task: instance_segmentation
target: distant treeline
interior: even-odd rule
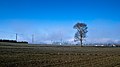
[[[28,42],[24,41],[17,42],[16,40],[4,40],[0,39],[0,42],[5,42],[16,43],[24,43],[28,44]]]

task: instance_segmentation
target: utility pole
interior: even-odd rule
[[[64,44],[63,43],[62,38],[62,31],[61,33],[61,37],[60,41],[61,41],[60,45]]]
[[[18,36],[17,38],[18,34],[16,32],[16,41],[18,40]]]
[[[51,39],[51,44],[52,46],[53,42]]]
[[[32,34],[32,42],[34,45],[34,34]]]

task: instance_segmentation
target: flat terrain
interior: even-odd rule
[[[4,43],[0,43],[0,67],[120,67],[120,47],[87,47],[71,46],[43,46],[35,45],[19,44],[14,44]]]

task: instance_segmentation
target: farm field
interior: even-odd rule
[[[15,44],[4,43],[0,43],[0,67],[120,67],[120,48],[118,47],[87,47],[71,46],[47,46],[33,45]]]

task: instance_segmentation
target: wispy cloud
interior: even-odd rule
[[[10,20],[8,21],[2,21],[7,23],[6,26],[10,29],[8,30],[3,28],[3,30],[7,32],[8,31],[10,31],[14,33],[18,33],[18,40],[23,40],[27,41],[31,43],[32,41],[32,36],[34,33],[34,42],[36,43],[43,42],[60,41],[62,39],[64,41],[74,41],[74,33],[77,31],[73,29],[73,25],[75,24],[75,20],[74,22],[72,21],[70,25],[69,22],[63,21],[67,23],[62,24],[61,22],[60,24],[60,20],[58,24],[57,25],[57,21],[48,21],[32,20]],[[119,35],[120,31],[119,28],[120,24],[119,22],[113,23],[112,21],[102,20],[94,20],[96,21],[86,22],[84,23],[88,24],[88,29],[87,38],[85,42],[115,42],[119,41],[120,37]],[[15,34],[11,34],[14,35],[12,39],[15,39]],[[9,37],[11,36],[7,35],[8,38],[11,38]],[[105,22],[103,23],[100,22]]]
[[[18,40],[20,41],[25,40],[23,41],[27,41],[31,43],[32,41],[32,35],[34,35],[34,41],[37,43],[41,42],[60,41],[61,39],[65,41],[69,40],[73,35],[73,28],[68,26],[65,26],[57,24],[54,25],[53,23],[50,23],[50,20],[48,25],[48,20],[46,23],[42,23],[46,21],[36,21],[36,20],[34,21],[30,20],[32,21],[28,20],[30,21],[24,20],[10,20],[6,22],[10,23],[9,24],[8,26],[11,30],[12,31],[15,33],[18,33]]]

